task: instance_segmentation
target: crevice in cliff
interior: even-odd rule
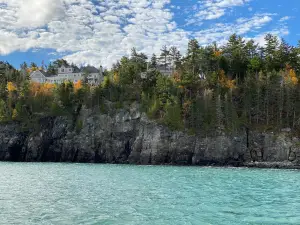
[[[129,140],[125,143],[124,154],[125,154],[127,159],[128,159],[129,155],[130,155],[132,150],[130,145],[130,141]]]
[[[22,161],[26,161],[27,153],[28,153],[27,142],[22,149],[21,161],[24,162]]]
[[[9,144],[8,148],[9,156],[8,160],[11,161],[17,162],[22,160],[22,152],[24,144],[25,139],[26,141],[26,136],[24,135],[18,135],[14,137]]]
[[[246,127],[246,144],[248,150],[249,148],[249,129],[250,128]]]
[[[150,164],[148,165],[152,164],[152,151],[149,156],[148,164]]]
[[[73,157],[72,162],[77,162],[77,161],[79,150],[77,149]]]
[[[50,161],[54,160],[50,157],[49,148],[52,143],[51,139],[43,141],[42,149],[42,153],[40,157],[41,157],[39,161],[43,162]]]
[[[95,158],[94,159],[95,163],[102,163],[106,160],[104,160],[105,153],[101,150],[102,146],[102,144],[100,141],[97,145],[95,151],[94,149],[95,154]]]
[[[194,152],[190,152],[188,156],[188,162],[186,162],[190,165],[192,165],[193,158],[194,156]]]
[[[170,164],[172,160],[169,152],[168,151],[164,158],[164,162],[162,163],[166,164]]]
[[[10,158],[9,160],[15,162],[16,162],[20,161],[20,157],[22,149],[22,146],[16,145],[17,146],[13,146],[9,148]]]

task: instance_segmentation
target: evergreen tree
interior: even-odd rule
[[[194,77],[198,76],[197,75],[200,71],[200,66],[199,61],[200,63],[199,51],[200,49],[198,41],[195,39],[191,39],[188,44],[187,55],[186,62],[187,60],[187,66],[190,68],[192,76]]]
[[[168,64],[168,59],[170,52],[166,45],[164,46],[163,46],[161,50],[161,55],[160,55],[162,62],[163,60],[163,65],[165,69],[166,72]]]
[[[155,54],[153,54],[151,58],[150,67],[153,68],[157,68],[157,58]]]

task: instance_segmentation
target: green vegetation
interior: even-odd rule
[[[148,60],[147,56],[133,49],[130,57],[124,57],[112,67],[111,71],[105,71],[105,78],[101,85],[96,87],[87,85],[86,82],[73,83],[67,82],[59,85],[30,83],[29,78],[29,72],[38,69],[36,64],[32,63],[30,69],[23,63],[20,72],[7,63],[0,63],[0,122],[14,121],[28,122],[47,116],[71,116],[79,133],[83,122],[77,119],[82,108],[99,108],[100,113],[109,113],[113,107],[116,110],[133,102],[140,103],[141,108],[151,118],[176,130],[184,130],[191,134],[206,134],[212,132],[235,132],[245,127],[264,130],[269,129],[275,130],[289,127],[298,133],[300,122],[300,46],[294,47],[270,34],[265,37],[266,44],[264,48],[255,44],[253,40],[246,40],[239,36],[233,34],[224,46],[219,46],[215,43],[205,47],[200,46],[196,40],[190,40],[186,55],[182,57],[180,52],[174,47],[163,46],[160,57],[153,56]],[[158,65],[162,65],[165,69],[172,64],[172,76],[165,76],[158,71]],[[63,60],[58,60],[47,67],[54,73],[59,65],[68,63]]]

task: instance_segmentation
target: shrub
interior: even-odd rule
[[[184,128],[183,121],[181,115],[181,109],[178,103],[177,105],[176,103],[172,105],[173,104],[168,103],[166,107],[166,112],[165,116],[163,120],[164,123],[172,129],[175,130],[181,130]]]

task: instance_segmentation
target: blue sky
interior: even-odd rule
[[[196,38],[202,46],[215,41],[220,45],[224,44],[230,34],[236,33],[247,38],[252,38],[260,44],[264,44],[263,36],[267,33],[272,33],[283,38],[293,45],[297,45],[300,35],[299,17],[300,0],[171,0],[0,0],[0,60],[7,61],[17,67],[24,61],[28,63],[33,61],[40,65],[42,61],[46,64],[58,58],[64,58],[78,65],[87,64],[109,67],[124,55],[129,55],[131,47],[136,47],[138,51],[143,51],[149,56],[154,53],[158,54],[162,45],[178,47],[184,55],[189,39]]]

